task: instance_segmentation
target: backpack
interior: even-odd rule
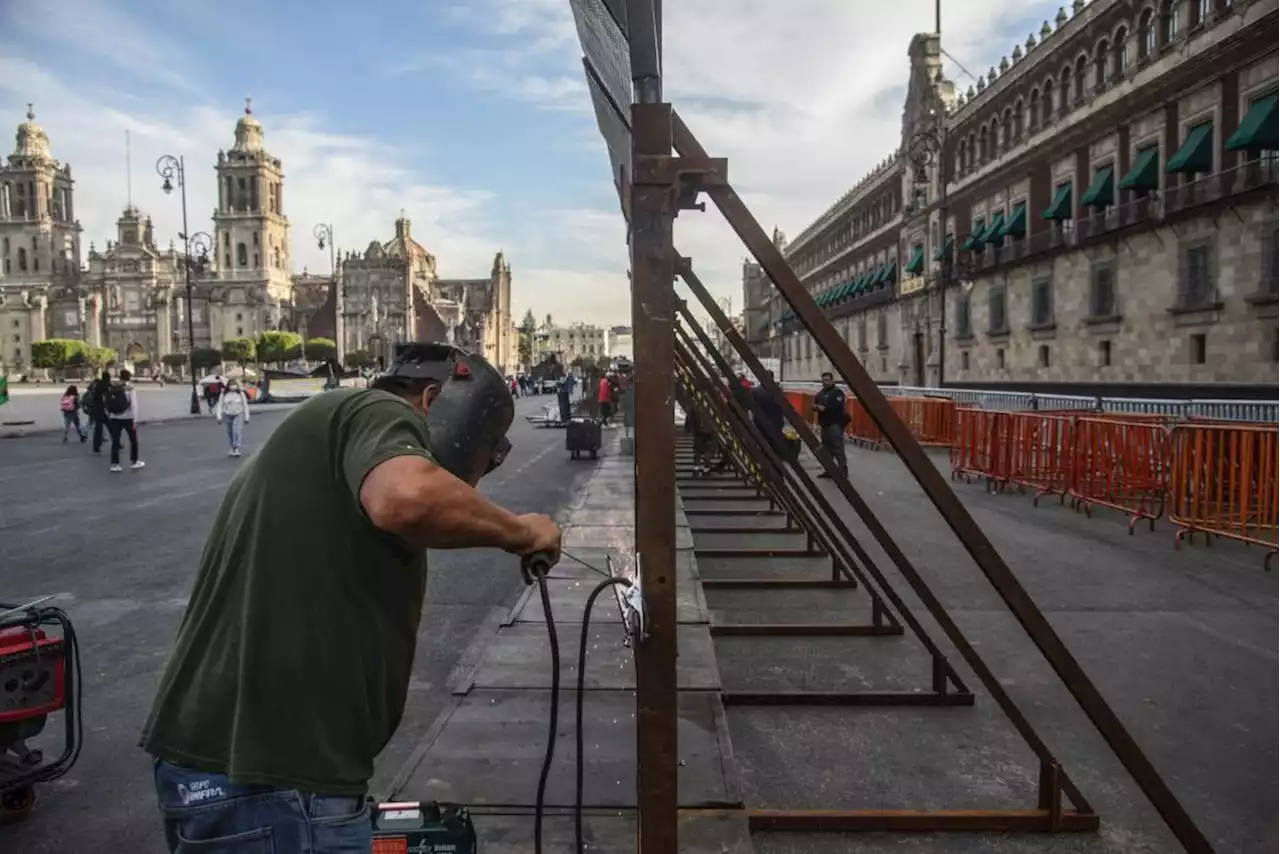
[[[108,414],[115,415],[121,415],[129,411],[131,403],[127,387],[123,384],[112,383],[108,388],[105,397],[105,407]]]
[[[67,394],[63,396],[60,403],[61,411],[66,412],[75,412],[77,407],[77,402],[74,395]]]

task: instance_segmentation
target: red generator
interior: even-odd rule
[[[79,713],[79,652],[74,629],[62,609],[47,605],[52,596],[22,605],[0,602],[0,816],[24,815],[35,803],[35,785],[63,776],[78,758],[83,733]],[[46,759],[46,751],[26,744],[42,734],[51,715],[62,712],[64,728],[61,751],[56,758]]]

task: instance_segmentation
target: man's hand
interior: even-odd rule
[[[540,514],[524,514],[517,517],[525,531],[518,548],[511,550],[522,556],[545,552],[554,564],[559,559],[561,547],[561,532],[559,526],[551,517]]]

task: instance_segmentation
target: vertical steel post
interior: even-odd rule
[[[637,698],[638,848],[640,854],[671,854],[678,851],[678,721],[676,667],[675,477],[674,374],[674,251],[672,241],[675,197],[670,183],[633,184],[631,196],[630,227],[634,345],[636,524],[635,541],[650,637],[636,647]],[[672,114],[669,104],[637,103],[632,106],[632,161],[672,156]]]

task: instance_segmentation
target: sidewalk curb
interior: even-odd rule
[[[49,427],[24,427],[0,425],[0,440],[28,438],[50,434],[56,434],[64,430],[63,426]],[[139,426],[158,424],[168,424],[189,421],[194,421],[206,418],[212,420],[212,416],[202,412],[198,415],[187,414],[144,419],[137,422]],[[276,406],[285,405],[297,405],[287,401],[273,401],[270,405]],[[272,409],[267,412],[284,411]]]

